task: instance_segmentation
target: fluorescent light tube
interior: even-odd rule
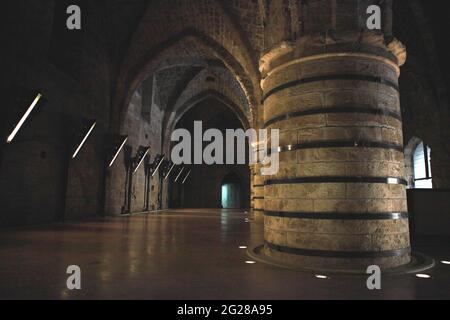
[[[151,148],[147,148],[139,163],[136,167],[134,171],[134,173],[136,173],[142,163],[147,155],[150,149]]]
[[[172,165],[169,170],[169,171],[166,176],[164,180],[167,180],[170,175],[172,171],[175,166],[175,164],[172,164]]]
[[[184,168],[182,168],[177,176],[175,180],[176,183],[184,170]]]
[[[121,151],[125,145],[128,139],[128,137],[125,137],[124,140],[114,156],[111,162],[110,161],[109,167],[111,167],[113,165]]]
[[[11,143],[14,139],[17,134],[35,107],[41,98],[43,96],[39,93],[34,100],[27,110],[18,123],[12,132],[7,139],[7,143]]]
[[[94,122],[80,144],[76,150],[72,157],[72,159],[75,159],[78,154],[87,140],[90,135],[94,129],[97,123],[95,122]]]
[[[182,184],[186,184],[185,183],[187,179],[190,175],[191,174],[191,170],[190,169],[183,181]]]
[[[153,173],[152,172],[152,177],[154,177],[154,176],[159,169],[164,160],[164,156],[163,156],[157,166]]]

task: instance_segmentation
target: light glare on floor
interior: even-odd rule
[[[253,261],[247,261],[244,263],[249,264],[254,264],[257,262]]]
[[[328,277],[324,275],[315,275],[316,278],[321,279],[328,279]]]
[[[247,246],[240,246],[239,249],[247,249]]]
[[[430,279],[431,277],[430,275],[426,274],[416,274],[417,279],[418,278],[425,279]]]
[[[441,261],[441,263],[446,265],[450,265],[450,261]]]

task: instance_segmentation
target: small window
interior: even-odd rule
[[[431,149],[422,142],[416,147],[413,155],[414,177],[414,188],[421,189],[432,189],[431,161]]]

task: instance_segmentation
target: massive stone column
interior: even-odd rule
[[[265,177],[261,173],[261,164],[256,164],[255,166],[253,180],[253,202],[254,206],[253,210],[254,220],[257,222],[264,222],[264,203],[265,199],[264,195],[265,185]]]
[[[346,31],[330,35],[312,31],[303,35],[296,40],[275,45],[261,60],[261,70],[263,78],[265,128],[280,130],[280,169],[277,175],[266,177],[264,197],[265,223],[265,254],[280,263],[307,268],[362,270],[374,264],[384,268],[393,268],[410,263],[410,243],[404,174],[403,137],[398,85],[399,67],[404,61],[406,53],[403,46],[393,38],[387,39],[383,33],[349,31],[346,24]],[[334,21],[344,21],[349,13],[334,7]],[[322,11],[312,6],[309,13],[319,18]],[[349,6],[355,2],[341,1]]]
[[[254,220],[258,223],[264,223],[264,206],[265,176],[263,176],[261,170],[263,166],[260,162],[253,165],[253,179],[252,183],[253,193],[252,197],[253,205],[253,216]],[[263,105],[259,105],[254,127],[258,131],[263,127],[264,123],[264,110]],[[266,141],[260,141],[261,136],[258,136],[258,140],[253,143],[252,147],[255,154],[255,160],[259,158],[260,151],[264,150],[265,144]]]
[[[254,206],[254,187],[253,189],[254,181],[254,169],[252,165],[248,166],[250,167],[250,208],[251,214],[253,214]]]

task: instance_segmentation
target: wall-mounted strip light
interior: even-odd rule
[[[185,177],[182,182],[182,184],[186,184],[185,183],[190,175],[191,174],[191,170],[189,170],[189,171]]]
[[[85,134],[83,139],[76,149],[72,157],[72,159],[75,159],[80,151],[87,140],[88,138],[91,134],[95,127],[97,123],[98,122],[94,121],[93,122],[89,128],[88,132]]]
[[[156,167],[153,172],[151,176],[154,177],[157,172],[162,164],[164,160],[165,156],[163,155],[156,166]]]
[[[392,185],[399,184],[399,179],[395,178],[388,178],[387,181],[388,184],[394,184]]]
[[[177,176],[175,180],[175,182],[177,182],[184,170],[184,168],[181,168],[181,169]]]
[[[8,144],[12,142],[19,131],[37,104],[42,97],[43,96],[39,93],[29,107],[16,126],[10,135],[8,136],[7,141]]]
[[[167,180],[173,170],[175,166],[175,164],[172,164],[165,178],[163,179],[166,180]]]
[[[149,153],[150,149],[148,146],[147,148],[143,149],[145,151],[142,151],[141,156],[141,158],[136,166],[135,170],[134,171],[135,174],[143,162],[148,153]]]
[[[116,160],[121,151],[125,145],[128,139],[128,136],[124,136],[121,144],[114,155],[110,163],[109,162],[109,167],[113,167],[112,166]]]
[[[417,278],[426,279],[431,279],[432,277],[430,275],[426,274],[417,274],[415,275]]]

